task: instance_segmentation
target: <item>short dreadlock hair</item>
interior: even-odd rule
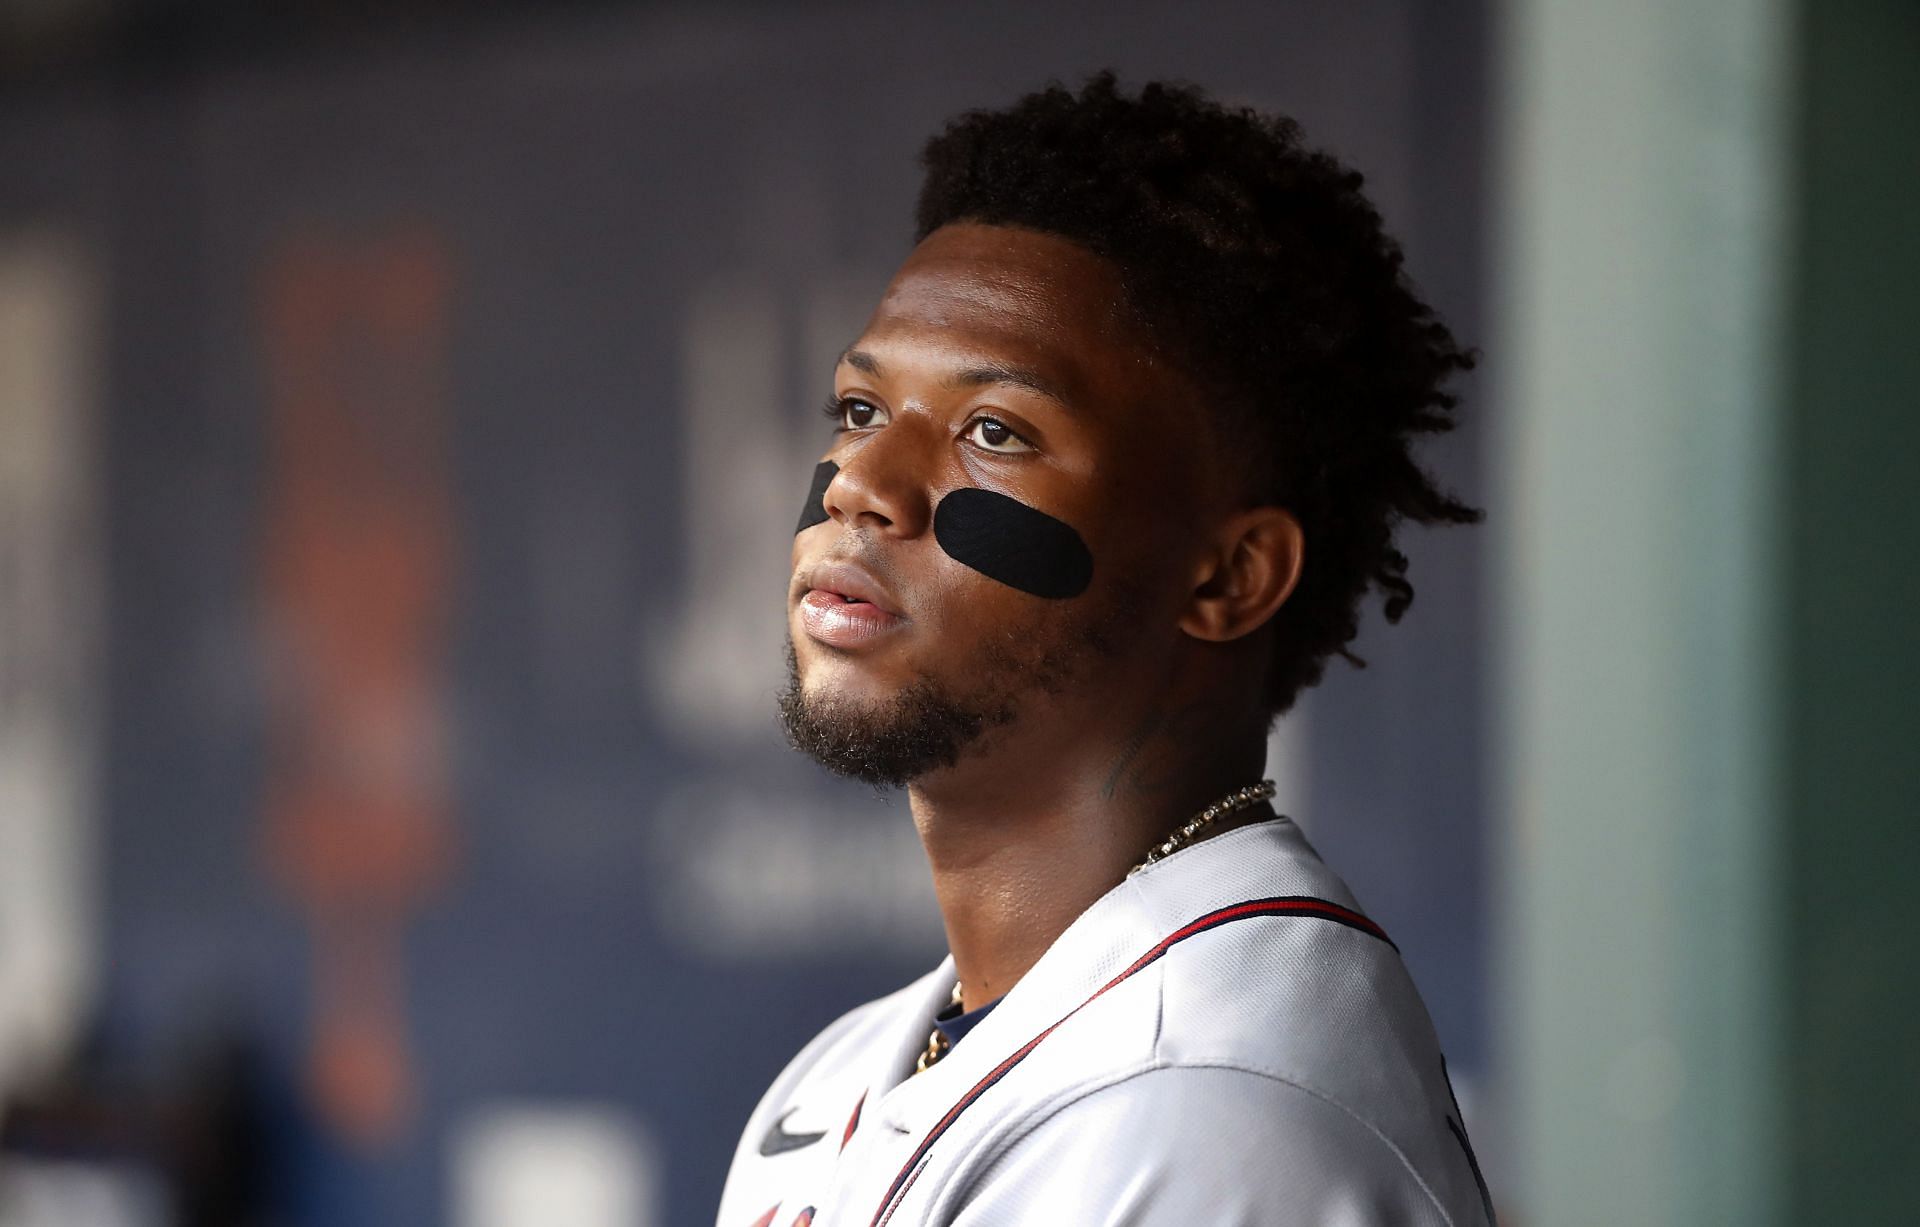
[[[1414,597],[1393,532],[1400,521],[1471,523],[1482,513],[1442,492],[1410,455],[1416,434],[1449,431],[1456,400],[1443,385],[1474,362],[1403,275],[1403,253],[1362,191],[1363,177],[1326,153],[1306,147],[1293,120],[1223,106],[1191,86],[1151,82],[1129,97],[1109,72],[1094,76],[1076,93],[1056,83],[1001,110],[965,112],[925,146],[916,238],[959,221],[1027,228],[1076,241],[1117,266],[1146,335],[1223,407],[1218,428],[1232,455],[1246,458],[1241,476],[1253,503],[1285,506],[1300,522],[1308,545],[1300,582],[1271,622],[1274,648],[1267,690],[1269,713],[1277,717],[1321,677],[1332,653],[1365,666],[1347,647],[1358,634],[1360,604],[1370,587],[1381,589],[1388,622],[1398,622]]]

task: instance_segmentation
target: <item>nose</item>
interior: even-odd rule
[[[911,420],[892,422],[835,457],[840,468],[823,495],[823,508],[831,518],[843,525],[887,530],[893,535],[912,538],[928,530],[932,513],[933,440]]]

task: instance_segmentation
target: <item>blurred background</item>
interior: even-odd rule
[[[821,1024],[929,968],[944,946],[904,802],[833,782],[783,748],[773,717],[791,517],[824,438],[812,405],[908,243],[918,147],[949,115],[1108,66],[1284,113],[1363,172],[1424,293],[1486,361],[1464,385],[1463,427],[1424,455],[1449,487],[1490,511],[1485,527],[1405,535],[1418,601],[1398,628],[1369,611],[1359,672],[1338,664],[1276,732],[1269,766],[1292,813],[1400,944],[1434,1015],[1493,1191],[1509,1223],[1920,1222],[1920,936],[1914,548],[1920,426],[1920,9],[1904,0],[1507,1],[1197,0],[1180,6],[437,2],[247,4],[209,0],[0,0],[0,1227],[676,1226],[709,1222],[739,1125],[767,1081]]]

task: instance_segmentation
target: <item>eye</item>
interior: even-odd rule
[[[1029,443],[1005,424],[991,417],[979,417],[972,422],[963,437],[987,451],[1008,454],[1035,450]]]
[[[889,418],[886,410],[857,398],[835,395],[828,398],[822,409],[823,414],[837,424],[837,429],[842,432],[865,429],[886,424]]]

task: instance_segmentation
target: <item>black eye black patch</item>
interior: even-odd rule
[[[825,461],[816,465],[810,489],[796,528],[796,534],[831,518],[823,507],[824,494],[840,468],[834,461]]]
[[[1071,526],[1017,500],[984,488],[960,488],[948,493],[936,507],[933,526],[937,543],[950,557],[992,579],[1032,595],[1049,599],[1073,598],[1086,590],[1092,577],[1093,559],[1084,541]]]

